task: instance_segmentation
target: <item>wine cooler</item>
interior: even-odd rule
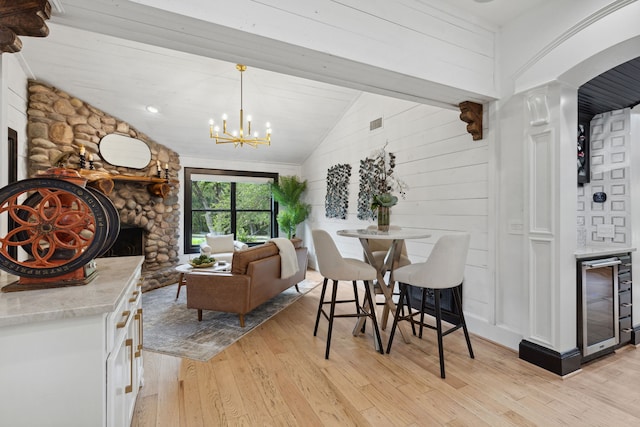
[[[581,278],[578,290],[578,344],[584,360],[588,360],[613,351],[615,347],[619,342],[619,292],[618,269],[621,262],[618,257],[611,257],[581,261]]]

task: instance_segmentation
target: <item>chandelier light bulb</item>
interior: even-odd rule
[[[250,122],[252,121],[252,116],[250,115],[247,116],[247,121]]]
[[[214,120],[211,118],[209,121],[209,125],[212,126],[214,124]]]
[[[253,134],[254,137],[257,138],[258,138],[259,134],[256,130]]]
[[[219,126],[215,126],[214,129],[215,132],[218,133],[220,129]]]
[[[238,136],[238,131],[236,130],[235,129],[232,133],[233,136],[236,137]]]
[[[222,120],[226,121],[228,118],[227,114],[226,113],[222,115]]]

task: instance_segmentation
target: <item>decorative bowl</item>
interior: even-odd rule
[[[194,268],[206,268],[211,267],[216,263],[214,262],[204,263],[198,264],[194,264],[190,262],[190,265]]]

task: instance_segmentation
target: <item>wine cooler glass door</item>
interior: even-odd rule
[[[620,261],[616,258],[601,259],[582,262],[582,287],[581,291],[582,297],[582,346],[583,356],[587,356],[615,346],[619,341],[618,310],[618,265]]]

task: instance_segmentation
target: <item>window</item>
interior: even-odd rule
[[[234,234],[235,238],[250,245],[265,242],[276,235],[276,208],[271,196],[269,184],[278,179],[278,174],[254,172],[211,169],[185,168],[185,253],[195,253],[199,251],[199,245],[204,241],[206,233],[219,234]]]

